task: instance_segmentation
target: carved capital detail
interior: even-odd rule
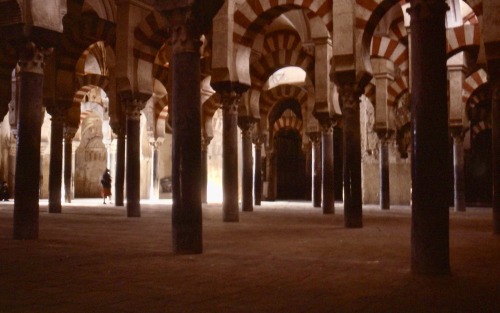
[[[51,116],[51,119],[52,123],[61,125],[65,123],[66,119],[66,115],[67,109],[63,107],[56,105],[47,108],[47,110]]]
[[[169,20],[172,26],[170,29],[171,35],[169,42],[172,45],[174,54],[178,53],[193,52],[199,52],[201,45],[200,36],[201,38],[201,32],[192,14],[192,8],[188,6],[188,7],[179,8],[162,12],[164,16]]]
[[[240,102],[241,98],[241,94],[234,91],[225,91],[221,92],[221,97],[222,107],[224,114],[237,115],[238,113],[238,106]]]
[[[44,73],[45,58],[50,55],[53,49],[40,47],[36,45],[32,42],[29,42],[20,52],[20,58],[18,63],[20,67],[20,72],[29,72],[38,74],[43,75]]]
[[[358,83],[356,81],[351,83],[346,83],[340,84],[338,89],[340,98],[341,98],[342,102],[343,109],[350,109],[359,108],[360,101],[360,97],[363,92]]]
[[[77,129],[72,127],[65,127],[64,132],[64,141],[67,142],[71,142],[73,139],[77,131]]]
[[[140,120],[141,112],[141,111],[144,107],[144,103],[142,101],[136,100],[130,100],[125,103],[126,113],[127,119],[130,120]]]
[[[310,142],[314,145],[319,144],[320,142],[321,137],[321,133],[319,132],[310,132],[306,134],[308,135]]]
[[[253,139],[253,134],[255,129],[256,121],[247,119],[246,120],[239,123],[239,125],[241,129],[241,133],[244,138],[251,140]]]

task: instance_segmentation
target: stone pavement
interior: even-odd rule
[[[240,223],[222,223],[221,204],[204,205],[204,253],[199,255],[173,255],[171,246],[171,206],[166,199],[159,203],[142,202],[142,218],[127,218],[125,208],[101,204],[99,199],[77,200],[70,205],[63,204],[63,214],[47,214],[47,202],[41,202],[39,241],[12,241],[13,203],[0,203],[0,312],[53,313],[95,312],[313,312],[500,312],[500,237],[491,234],[491,208],[470,208],[464,213],[450,213],[450,234],[452,275],[443,277],[417,277],[410,274],[410,208],[396,207],[383,212],[372,206],[364,206],[364,229],[344,229],[342,207],[338,202],[335,215],[323,215],[320,209],[303,202],[267,202],[250,213],[240,213]]]

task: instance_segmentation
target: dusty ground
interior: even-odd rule
[[[178,257],[171,252],[170,205],[165,201],[161,204],[142,203],[142,218],[125,218],[125,208],[99,205],[98,199],[64,205],[62,214],[48,214],[46,202],[40,205],[40,238],[36,241],[12,241],[13,204],[0,203],[0,312],[284,312],[500,312],[500,237],[491,233],[491,209],[470,209],[465,213],[451,213],[450,234],[452,275],[443,277],[416,277],[410,274],[410,211],[408,207],[398,207],[384,213],[373,207],[364,208],[364,229],[343,229],[342,207],[338,204],[336,215],[322,215],[320,209],[313,209],[309,203],[265,203],[253,213],[241,213],[239,223],[222,223],[221,205],[204,206],[204,254]]]

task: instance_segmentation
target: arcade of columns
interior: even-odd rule
[[[411,154],[412,264],[414,273],[446,273],[450,272],[448,187],[449,141],[453,142],[455,210],[465,211],[464,136],[478,127],[490,127],[492,135],[493,232],[500,235],[500,25],[496,12],[500,12],[500,3],[493,0],[467,0],[464,7],[459,0],[363,1],[300,0],[281,1],[263,0],[196,1],[82,0],[22,1],[0,1],[0,28],[2,44],[0,53],[2,117],[9,111],[11,131],[17,141],[15,153],[9,153],[9,170],[15,190],[13,238],[18,239],[38,239],[41,127],[45,108],[51,118],[50,141],[49,213],[62,213],[61,190],[64,185],[66,202],[71,200],[73,141],[83,119],[82,105],[90,90],[98,87],[106,92],[110,102],[97,109],[108,120],[113,132],[115,205],[123,207],[126,196],[127,217],[140,217],[141,179],[141,115],[147,115],[147,137],[153,148],[151,186],[158,191],[158,151],[167,129],[172,135],[172,233],[175,253],[201,253],[203,249],[202,230],[202,203],[207,201],[207,150],[213,137],[212,123],[218,107],[222,109],[222,152],[223,222],[238,222],[240,200],[242,211],[252,211],[263,199],[274,200],[276,196],[277,153],[273,148],[274,135],[283,126],[300,130],[308,161],[312,206],[321,207],[324,214],[335,213],[335,171],[334,148],[342,151],[342,178],[345,228],[363,227],[362,131],[361,122],[367,115],[361,104],[371,102],[374,108],[373,132],[378,136],[379,196],[381,209],[390,208],[389,147],[396,137],[401,156]],[[302,68],[306,74],[305,84],[266,88],[266,82],[278,70],[290,66]],[[238,127],[241,131],[241,199],[239,193],[238,159]],[[90,72],[85,65],[92,56],[99,66]],[[334,139],[335,131],[342,129],[341,148]],[[282,104],[294,98],[299,108]],[[463,7],[471,8],[465,15]]]

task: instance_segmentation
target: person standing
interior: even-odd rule
[[[106,169],[103,174],[101,180],[102,190],[103,204],[106,204],[106,197],[110,197],[109,198],[111,204],[111,194],[112,196],[111,189],[111,183],[112,179],[111,178],[109,169]]]
[[[6,182],[7,181],[3,181],[1,186],[0,189],[0,200],[3,201],[8,201],[10,196],[10,191],[8,186]]]

